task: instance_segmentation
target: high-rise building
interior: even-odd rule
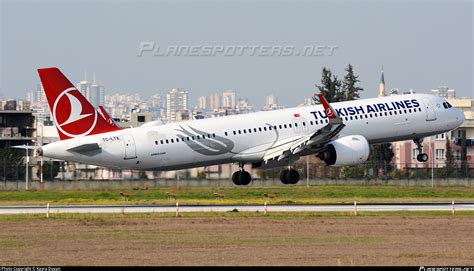
[[[276,96],[272,94],[267,96],[266,97],[266,105],[269,106],[273,105],[274,104],[278,104],[278,101]]]
[[[236,107],[236,93],[232,90],[227,90],[223,92],[222,97],[222,107],[227,109],[232,108],[232,109]]]
[[[91,82],[87,81],[87,76],[85,73],[85,78],[76,85],[76,87],[81,93],[93,106],[97,108],[99,105],[103,105],[104,103],[105,87],[101,85],[99,85],[96,81],[95,74],[95,72],[92,84]]]
[[[285,107],[278,105],[278,100],[276,96],[272,94],[268,96],[266,96],[266,101],[265,105],[262,109],[263,111],[274,110],[281,109]]]
[[[448,88],[450,87],[445,86],[441,86],[437,88],[439,89],[432,89],[430,94],[446,98],[447,99],[452,99],[456,98],[456,91],[453,89]]]
[[[188,109],[188,92],[182,89],[175,89],[177,88],[169,90],[166,97],[166,116],[167,120],[171,122],[176,121],[182,119],[181,117],[182,113],[187,111]]]
[[[209,97],[209,108],[211,111],[216,110],[218,110],[221,106],[221,95],[217,94],[214,94]]]
[[[198,109],[202,110],[206,110],[207,109],[206,104],[207,106],[206,100],[207,100],[205,96],[200,96],[198,99]]]

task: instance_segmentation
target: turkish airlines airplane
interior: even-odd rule
[[[456,128],[464,121],[463,112],[449,104],[444,98],[423,94],[396,95],[328,104],[322,95],[319,95],[320,105],[309,106],[223,117],[179,122],[162,125],[146,124],[138,128],[123,129],[113,122],[109,115],[100,107],[100,114],[81,94],[57,68],[43,68],[38,70],[61,141],[42,146],[38,150],[39,155],[57,159],[109,167],[149,170],[174,170],[228,163],[238,163],[241,169],[232,175],[232,181],[237,185],[248,185],[251,181],[251,175],[243,169],[245,164],[250,164],[255,168],[286,167],[280,174],[281,181],[285,184],[296,184],[300,178],[299,172],[291,167],[294,162],[303,156],[315,154],[329,166],[357,165],[366,161],[369,155],[369,145],[373,144],[412,139],[418,146],[418,161],[427,162],[428,155],[422,152],[422,141],[424,137],[446,132]]]

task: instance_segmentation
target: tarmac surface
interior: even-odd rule
[[[287,205],[274,204],[262,205],[164,205],[51,205],[48,207],[47,205],[17,206],[0,206],[0,214],[36,214],[49,212],[50,213],[142,213],[165,212],[203,212],[228,212],[237,210],[243,212],[264,212],[266,208],[266,212],[345,212],[362,211],[366,212],[389,211],[452,211],[453,209],[457,211],[474,211],[474,203],[450,203],[381,203],[359,204],[337,204]]]

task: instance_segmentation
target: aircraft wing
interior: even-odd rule
[[[306,150],[313,151],[320,149],[339,133],[345,126],[341,118],[337,114],[330,104],[326,101],[322,94],[317,95],[324,108],[329,120],[328,124],[317,131],[311,134],[295,136],[295,137],[276,142],[264,155],[263,160],[266,162],[273,159],[280,161],[291,156],[297,156]]]

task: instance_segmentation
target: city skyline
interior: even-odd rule
[[[430,89],[445,85],[455,88],[460,96],[472,96],[473,89],[472,16],[473,5],[471,1],[431,2],[359,2],[299,1],[295,3],[283,2],[198,2],[174,3],[165,1],[149,2],[95,2],[73,1],[66,4],[60,2],[2,1],[1,10],[2,17],[0,83],[4,97],[21,98],[39,82],[36,69],[40,67],[57,66],[72,80],[79,81],[85,71],[97,71],[103,85],[112,92],[137,91],[148,98],[159,90],[161,94],[173,88],[182,88],[190,91],[190,101],[194,102],[201,96],[230,89],[249,99],[258,109],[264,105],[265,96],[274,92],[286,106],[298,104],[315,91],[314,85],[319,83],[322,66],[328,67],[341,79],[344,74],[344,69],[350,62],[361,81],[360,86],[364,88],[361,98],[373,97],[378,89],[380,70],[384,66],[387,92],[395,87],[403,91],[411,89],[419,93],[429,93]],[[297,51],[306,46],[335,47],[332,53],[322,50],[323,54],[316,56],[270,56],[245,54],[241,56],[155,56],[148,50],[139,57],[138,50],[144,41],[164,49],[170,46],[245,46],[254,45],[262,47],[292,46]],[[70,20],[70,14],[87,14],[87,20]],[[49,31],[43,31],[50,26],[55,26]],[[244,21],[241,14],[247,14]],[[336,21],[333,14],[339,14]],[[173,28],[168,27],[172,20]]]

